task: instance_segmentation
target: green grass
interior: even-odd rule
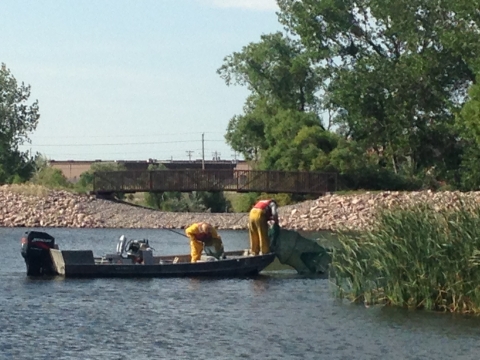
[[[332,263],[332,279],[338,296],[369,305],[381,304],[411,308],[466,313],[480,314],[480,209],[474,204],[462,204],[456,211],[436,210],[425,205],[419,205],[406,210],[395,210],[382,212],[376,229],[356,236],[340,234],[338,238],[339,245],[334,249]]]
[[[42,197],[47,197],[50,191],[50,189],[46,187],[41,185],[37,185],[29,183],[25,183],[21,184],[16,184],[8,185],[7,190],[17,194],[31,196]]]

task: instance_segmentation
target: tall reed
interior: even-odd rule
[[[418,205],[408,209],[385,210],[381,212],[378,224],[374,230],[360,234],[356,237],[346,234],[339,234],[339,247],[334,249],[332,256],[332,279],[338,296],[369,305],[374,304],[382,304],[414,308],[466,313],[480,313],[480,209],[475,205],[460,204],[459,208],[452,210],[438,210],[426,205]]]

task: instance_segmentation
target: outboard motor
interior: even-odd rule
[[[151,251],[154,249],[150,247],[149,242],[146,238],[141,240],[131,240],[127,243],[126,248],[128,257],[132,258],[132,260],[136,263],[142,263],[143,259],[142,255],[144,251]]]
[[[56,274],[50,254],[50,249],[55,248],[55,238],[45,232],[31,231],[25,233],[21,240],[21,254],[25,261],[27,268],[27,276],[53,275]]]
[[[118,241],[116,250],[118,255],[122,256],[125,250],[127,238],[126,239],[125,235],[121,235]]]

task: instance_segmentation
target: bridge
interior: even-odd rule
[[[156,192],[229,191],[241,193],[252,192],[301,194],[322,195],[328,192],[335,192],[337,188],[337,173],[307,172],[271,171],[249,170],[183,169],[181,170],[154,170],[102,171],[94,173],[93,186],[93,193],[99,196],[108,196],[115,193]]]

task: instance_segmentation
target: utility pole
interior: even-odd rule
[[[233,157],[235,162],[237,161],[237,153],[236,150],[232,156]]]
[[[204,133],[202,133],[202,170],[205,170],[205,164],[204,147]]]
[[[187,151],[186,152],[189,159],[190,162],[191,160],[191,159],[193,151],[189,150]]]

